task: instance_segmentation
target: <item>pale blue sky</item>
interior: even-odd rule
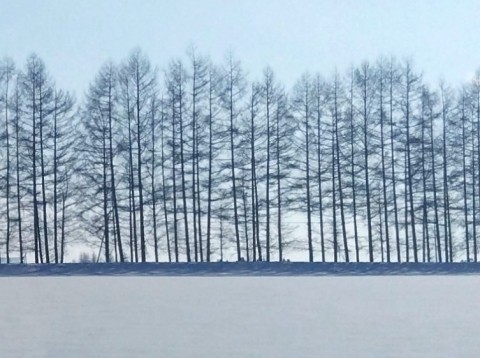
[[[140,46],[157,66],[164,68],[172,57],[183,57],[189,45],[195,42],[199,51],[209,55],[216,61],[222,61],[227,50],[232,49],[252,78],[257,78],[267,64],[271,65],[281,80],[290,88],[303,71],[319,72],[328,77],[336,67],[343,72],[353,63],[357,64],[366,59],[375,60],[380,54],[413,58],[417,68],[424,71],[427,80],[435,83],[440,76],[456,86],[469,77],[480,65],[480,0],[413,0],[409,1],[391,0],[303,0],[171,0],[0,0],[0,56],[9,55],[22,67],[29,53],[36,52],[43,58],[58,84],[75,92],[80,98],[101,65],[108,59],[118,61],[126,57],[132,48]]]

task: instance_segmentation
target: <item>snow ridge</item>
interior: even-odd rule
[[[34,264],[22,265],[16,264],[0,265],[0,277],[13,276],[345,276],[418,275],[480,275],[480,263],[317,263],[295,262],[217,262],[215,263],[79,263],[57,264]]]

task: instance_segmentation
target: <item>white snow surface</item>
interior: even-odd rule
[[[480,276],[366,276],[344,277],[83,277],[0,277],[0,357],[312,357],[480,357],[480,312]]]

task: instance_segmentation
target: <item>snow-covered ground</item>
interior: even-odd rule
[[[480,303],[480,276],[418,276],[279,277],[91,277],[0,277],[0,357],[476,357],[480,356]]]

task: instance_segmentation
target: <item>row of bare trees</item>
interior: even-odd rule
[[[78,105],[70,93],[57,88],[39,56],[31,55],[22,69],[7,58],[0,63],[1,165],[0,257],[7,262],[31,260],[37,263],[64,262],[66,254],[85,244],[96,247],[102,261],[160,262],[236,260],[257,261],[307,260],[311,261],[430,262],[478,261],[477,232],[480,214],[480,73],[455,91],[444,83],[434,87],[427,85],[409,61],[382,58],[374,63],[366,63],[325,79],[319,75],[303,74],[291,91],[287,91],[268,66],[259,81],[248,81],[240,63],[230,54],[220,67],[192,49],[185,60],[173,60],[160,72],[140,50],[134,50],[121,64],[106,63],[99,71]]]
[[[28,58],[24,70],[17,70],[13,61],[7,58],[2,61],[0,70],[2,115],[1,149],[2,163],[1,167],[2,229],[2,253],[5,261],[9,263],[12,253],[23,262],[28,252],[33,254],[36,262],[61,262],[64,258],[66,239],[76,224],[70,218],[74,215],[71,186],[76,164],[75,151],[71,150],[76,144],[75,123],[73,115],[74,100],[70,94],[57,88],[48,74],[42,61],[37,56],[33,55]]]

